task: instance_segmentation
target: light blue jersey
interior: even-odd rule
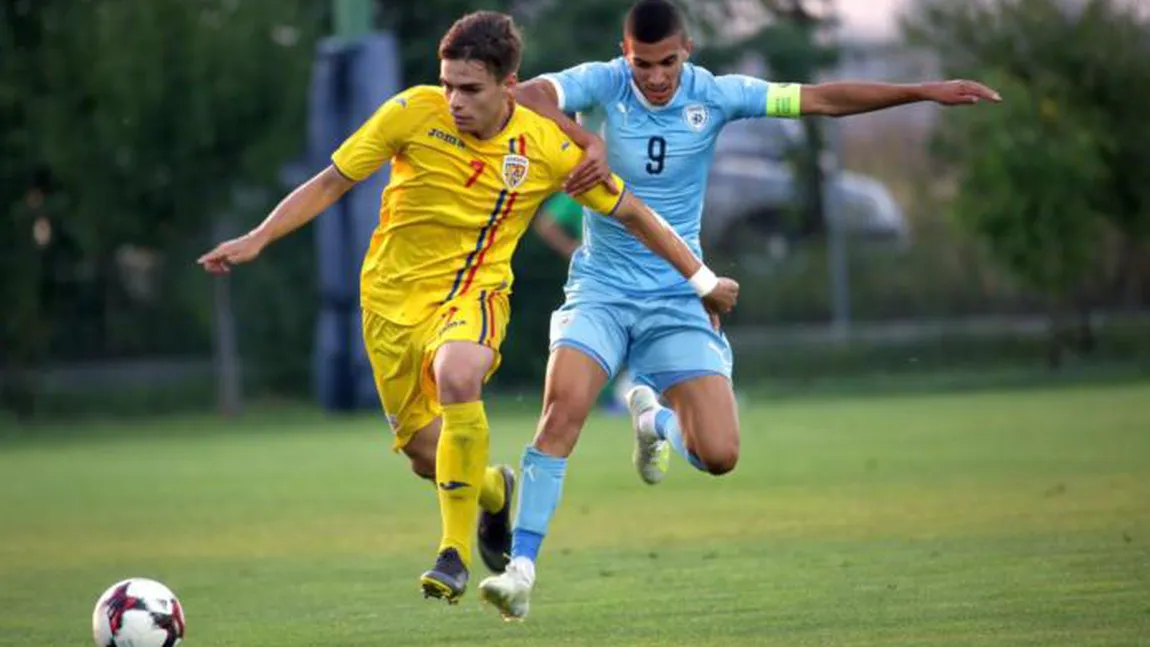
[[[715,76],[705,69],[685,63],[679,89],[669,103],[659,107],[649,103],[634,84],[630,67],[623,57],[608,62],[585,63],[557,74],[543,76],[554,85],[564,112],[584,112],[599,105],[607,115],[604,130],[612,170],[622,177],[635,194],[670,223],[696,254],[702,257],[699,239],[705,187],[713,158],[715,142],[724,124],[737,119],[767,116],[768,82],[741,75]],[[584,247],[573,257],[567,288],[569,300],[577,300],[584,291],[607,291],[630,296],[693,295],[691,287],[675,269],[641,244],[613,218],[584,217]]]

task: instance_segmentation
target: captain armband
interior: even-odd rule
[[[792,118],[801,116],[801,93],[802,85],[797,83],[767,83],[767,104],[766,115],[772,117],[779,117]]]

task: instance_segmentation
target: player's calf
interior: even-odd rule
[[[583,426],[607,377],[596,362],[581,352],[570,348],[560,347],[554,351],[549,362],[547,380],[545,386],[543,412],[533,444],[534,448],[545,455],[556,457],[568,457],[573,450]]]
[[[587,416],[586,406],[562,399],[557,399],[545,404],[544,410],[533,445],[539,451],[549,456],[566,457],[571,455]]]
[[[414,474],[419,477],[434,482],[435,476],[436,455],[442,419],[436,419],[431,423],[415,432],[402,448],[403,454],[409,459],[411,468]]]

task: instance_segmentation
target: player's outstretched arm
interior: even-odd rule
[[[897,84],[862,82],[836,82],[802,86],[800,98],[801,115],[844,116],[859,114],[917,102],[929,101],[948,106],[971,105],[983,101],[998,102],[1002,99],[996,91],[977,82],[964,80],[901,85]]]
[[[553,84],[546,79],[537,78],[516,85],[514,92],[516,101],[523,106],[556,123],[564,134],[577,146],[584,151],[582,160],[572,171],[564,185],[564,190],[571,195],[577,196],[602,183],[613,194],[619,194],[619,189],[613,179],[607,161],[607,153],[605,144],[599,136],[581,126],[569,117],[560,109],[558,95]]]
[[[740,285],[732,279],[717,276],[701,261],[667,222],[663,218],[628,191],[622,198],[613,215],[643,244],[669,263],[688,280],[710,311],[719,314],[726,314],[736,305]]]
[[[356,183],[343,175],[333,166],[329,166],[284,198],[260,225],[245,235],[222,243],[196,261],[211,273],[220,274],[228,272],[231,266],[254,260],[267,245],[309,222],[333,204]]]

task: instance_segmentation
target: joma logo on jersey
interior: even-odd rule
[[[504,182],[508,189],[514,190],[521,186],[526,179],[529,168],[529,160],[525,156],[514,154],[503,155],[502,168],[502,177]]]
[[[438,139],[460,148],[466,148],[466,144],[457,137],[449,133],[443,131],[437,128],[431,128],[427,135],[434,138]]]
[[[467,321],[463,319],[453,319],[443,324],[438,332],[438,336],[442,337],[442,336],[447,334],[450,330],[467,325]]]
[[[447,333],[451,329],[468,324],[465,319],[455,319],[455,317],[459,311],[457,307],[451,307],[442,317],[442,322],[439,330],[437,336],[441,337]]]

